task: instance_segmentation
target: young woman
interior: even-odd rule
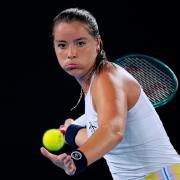
[[[65,137],[66,142],[77,148],[70,153],[65,153],[58,155],[52,154],[42,147],[41,152],[44,156],[50,159],[54,164],[63,169],[69,175],[73,175],[82,171],[88,166],[102,157],[106,159],[108,165],[111,173],[114,180],[125,180],[132,179],[134,180],[160,178],[164,177],[175,178],[180,178],[180,157],[170,142],[162,123],[157,113],[138,82],[123,68],[108,61],[103,49],[103,45],[96,20],[90,12],[82,9],[71,8],[63,11],[54,18],[53,30],[54,44],[55,52],[59,63],[63,70],[76,79],[79,83],[85,96],[85,114],[75,121],[71,119],[66,120],[64,126],[66,130]]]

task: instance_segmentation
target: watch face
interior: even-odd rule
[[[82,158],[82,154],[78,151],[74,151],[71,153],[71,157],[76,160],[80,160]]]

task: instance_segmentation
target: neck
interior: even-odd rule
[[[92,75],[92,71],[88,73],[87,74],[80,78],[76,78],[76,79],[82,88],[85,95],[86,93],[87,95],[87,91],[88,92],[91,81]]]
[[[88,89],[89,91],[90,81],[91,79],[85,81],[83,80],[84,81],[77,79],[76,79],[82,88],[82,89],[85,95],[86,93],[87,95]]]
[[[71,111],[77,107],[81,100],[83,96],[83,94],[86,95],[89,89],[91,81],[92,73],[89,73],[87,77],[87,75],[85,76],[82,77],[84,78],[76,78],[76,79],[80,85],[81,86],[81,90],[79,99],[77,103],[74,107],[71,108]]]

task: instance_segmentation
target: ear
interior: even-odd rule
[[[98,37],[97,40],[97,51],[98,53],[101,49],[101,45],[102,41],[100,37]]]

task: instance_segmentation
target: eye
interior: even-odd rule
[[[77,44],[78,47],[82,47],[87,43],[84,41],[78,41]]]
[[[57,44],[58,47],[62,49],[65,49],[66,48],[66,44],[64,43],[61,43]]]

